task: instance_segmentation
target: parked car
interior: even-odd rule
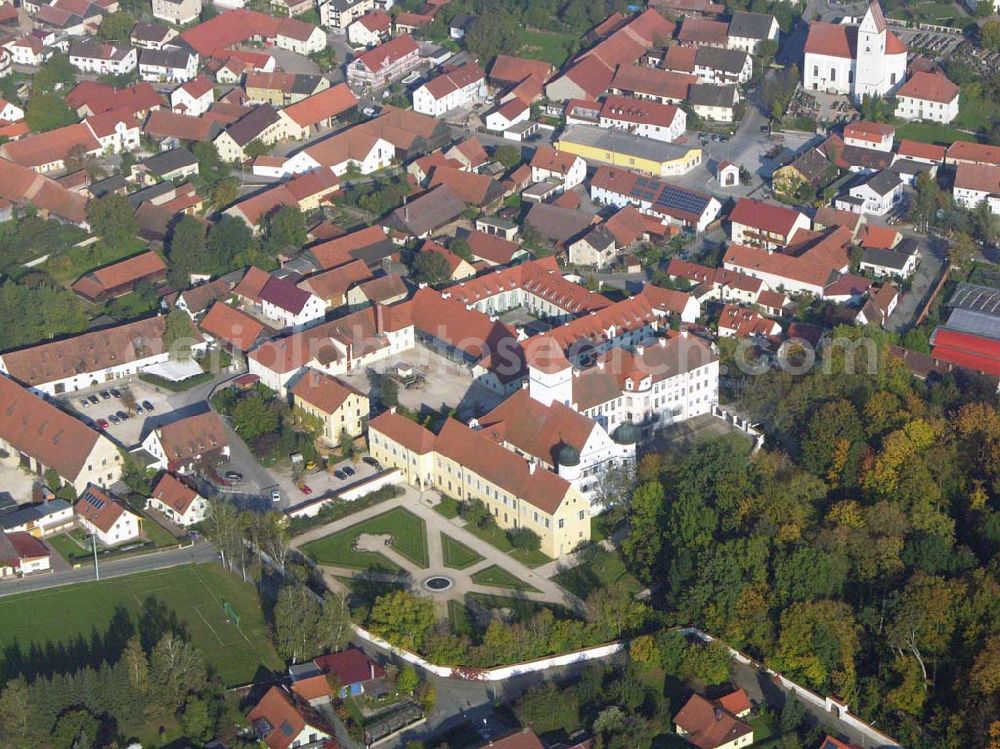
[[[141,405],[146,411],[151,412],[155,410],[153,405],[149,400],[144,400]]]
[[[273,489],[271,492],[271,502],[279,502],[281,498],[280,491],[277,489]]]
[[[342,469],[344,473],[348,476],[352,476],[355,475],[355,471],[351,466],[347,466],[345,465]]]
[[[106,420],[102,418],[103,419],[98,419],[96,423],[97,423],[98,427],[102,429],[107,429],[109,426],[109,422]]]
[[[307,484],[301,483],[298,487],[301,492],[306,495],[310,495],[312,493],[312,489]]]
[[[243,482],[244,478],[242,474],[236,471],[227,471],[224,476],[226,480],[235,483],[239,483]]]
[[[382,471],[382,466],[378,460],[370,456],[364,456],[361,461],[363,462],[371,467],[377,471]]]
[[[115,398],[121,398],[122,394],[120,390],[116,388],[111,388],[110,391],[111,395]]]
[[[342,480],[346,480],[347,474],[341,469],[335,470],[333,475],[338,479]]]
[[[111,398],[111,393],[107,390],[102,390],[99,394],[102,399],[107,400]]]
[[[89,406],[89,401],[85,398],[80,398],[79,401],[81,407],[85,408]]]
[[[120,410],[115,413],[115,415],[120,419],[118,420],[124,421],[128,419],[129,418],[128,414],[124,411]]]
[[[137,403],[134,410],[136,415],[140,415],[144,413],[144,409],[143,409],[142,405]]]
[[[92,404],[97,404],[100,402],[98,397],[96,395],[90,394],[92,395],[87,396],[88,401]]]
[[[118,424],[120,423],[120,419],[114,414],[111,414],[107,417],[111,424]]]

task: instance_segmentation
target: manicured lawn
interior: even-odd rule
[[[100,241],[81,248],[73,248],[62,254],[52,257],[46,262],[45,267],[56,280],[62,283],[71,282],[93,269],[104,266],[129,257],[147,249],[145,243],[138,238],[120,247],[111,246]]]
[[[147,537],[154,543],[157,548],[172,547],[177,546],[178,542],[176,538],[171,534],[153,518],[146,516],[143,520],[143,529]]]
[[[86,556],[89,552],[82,547],[66,534],[61,534],[47,539],[46,542],[61,556],[68,562],[73,563],[74,560],[82,556]]]
[[[482,585],[516,590],[533,591],[538,591],[534,587],[518,578],[506,570],[496,565],[492,565],[471,576],[472,582]]]
[[[438,513],[447,518],[452,519],[456,517],[460,514],[460,505],[458,501],[451,497],[444,495],[441,500],[434,508]]]
[[[399,566],[377,552],[358,551],[353,548],[356,540],[361,534],[392,535],[392,549],[423,569],[429,566],[426,535],[426,526],[423,520],[400,506],[338,532],[304,545],[301,549],[319,564],[392,572],[402,572]]]
[[[464,569],[483,559],[483,557],[472,549],[442,532],[441,536],[443,561],[445,566],[456,569]]]
[[[897,126],[896,131],[896,138],[900,140],[905,139],[926,143],[945,145],[950,145],[956,141],[963,141],[976,142],[976,137],[972,134],[963,132],[947,125],[925,122],[912,122]]]
[[[598,549],[592,552],[592,557],[581,565],[559,573],[551,579],[558,584],[581,598],[585,598],[591,593],[602,588],[619,587],[632,594],[636,593],[643,587],[626,569],[624,563],[617,553],[603,549]]]
[[[526,29],[518,32],[518,40],[520,44],[519,54],[527,58],[543,60],[552,64],[559,69],[569,56],[574,43],[579,37],[573,34],[542,31],[531,31]]]
[[[68,644],[78,636],[89,642],[93,631],[103,637],[117,610],[125,610],[135,626],[142,620],[144,610],[149,610],[149,621],[168,621],[173,617],[228,687],[252,682],[260,669],[281,672],[283,665],[269,641],[263,614],[254,588],[215,565],[204,564],[177,567],[99,582],[79,583],[69,586],[0,598],[0,653],[17,646],[24,654],[33,643],[45,651],[47,645]],[[239,628],[227,622],[222,603],[229,602],[240,616]]]
[[[469,524],[464,528],[474,535],[513,557],[527,566],[533,568],[553,561],[540,551],[531,551],[515,549],[510,542],[504,530],[494,525],[482,529]]]

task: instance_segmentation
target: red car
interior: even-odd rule
[[[312,493],[312,489],[307,485],[303,483],[298,486],[298,487],[303,494],[308,495]]]
[[[106,420],[102,418],[103,419],[98,419],[96,423],[97,423],[98,427],[102,429],[107,429],[109,426],[109,422]]]

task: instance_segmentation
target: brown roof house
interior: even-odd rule
[[[142,448],[157,460],[153,467],[181,473],[191,472],[197,464],[216,461],[229,456],[230,448],[227,434],[221,418],[214,412],[208,412],[188,417],[154,428],[142,442]]]
[[[95,535],[102,545],[109,547],[116,546],[137,539],[142,531],[142,518],[130,510],[108,491],[90,484],[83,492],[74,507],[74,513],[79,523],[87,532]]]
[[[305,701],[290,693],[282,686],[272,686],[248,714],[247,718],[257,739],[271,749],[285,749],[302,746],[317,746],[333,737],[333,731],[319,713]]]
[[[322,437],[328,445],[334,446],[338,444],[343,433],[355,438],[361,435],[368,419],[370,408],[369,399],[365,394],[329,375],[309,368],[291,389],[294,407],[321,420],[323,427]]]
[[[393,211],[385,221],[387,227],[417,238],[425,238],[460,218],[468,206],[446,185],[442,184],[430,189]]]
[[[159,511],[170,520],[180,526],[189,526],[202,521],[208,516],[210,506],[207,500],[180,478],[169,472],[162,475],[153,489],[147,503],[146,507]]]
[[[692,744],[700,749],[735,749],[739,747],[750,746],[753,742],[753,729],[726,708],[723,699],[712,701],[694,693],[688,701],[675,716],[674,721],[677,733],[683,736]]]
[[[156,252],[148,251],[87,273],[72,285],[73,291],[88,301],[95,303],[123,296],[133,291],[142,282],[154,284],[164,279],[166,274],[166,265]]]

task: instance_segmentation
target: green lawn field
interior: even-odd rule
[[[441,536],[443,561],[445,566],[455,569],[464,569],[483,559],[481,555],[466,545],[456,540],[442,532]]]
[[[422,519],[400,506],[359,523],[343,530],[308,543],[301,550],[320,564],[389,572],[401,572],[400,567],[378,552],[356,551],[353,547],[358,536],[364,533],[373,534],[388,534],[392,536],[392,549],[422,568],[429,567],[426,532],[426,525]]]
[[[583,563],[555,575],[552,580],[581,598],[585,598],[595,591],[603,588],[620,587],[632,594],[639,592],[643,586],[626,570],[624,562],[617,553],[601,548],[592,552],[591,556]]]
[[[124,608],[135,625],[139,622],[150,598],[163,615],[175,617],[193,644],[202,651],[209,667],[219,673],[225,683],[232,686],[250,683],[261,668],[281,672],[283,664],[270,643],[256,591],[216,565],[203,564],[178,567],[97,582],[84,583],[0,598],[0,653],[17,643],[24,652],[33,643],[43,647],[46,642],[67,643],[78,635],[88,641],[93,631],[103,636],[117,609]],[[239,628],[227,622],[222,606],[224,601],[232,605],[240,617]]]
[[[493,565],[482,570],[472,575],[471,578],[474,583],[487,586],[537,592],[536,588],[518,578],[511,573],[499,566]]]
[[[465,526],[464,529],[529,567],[534,568],[547,563],[553,560],[538,550],[515,549],[511,543],[505,531],[496,525],[491,525],[481,528],[470,523]]]

